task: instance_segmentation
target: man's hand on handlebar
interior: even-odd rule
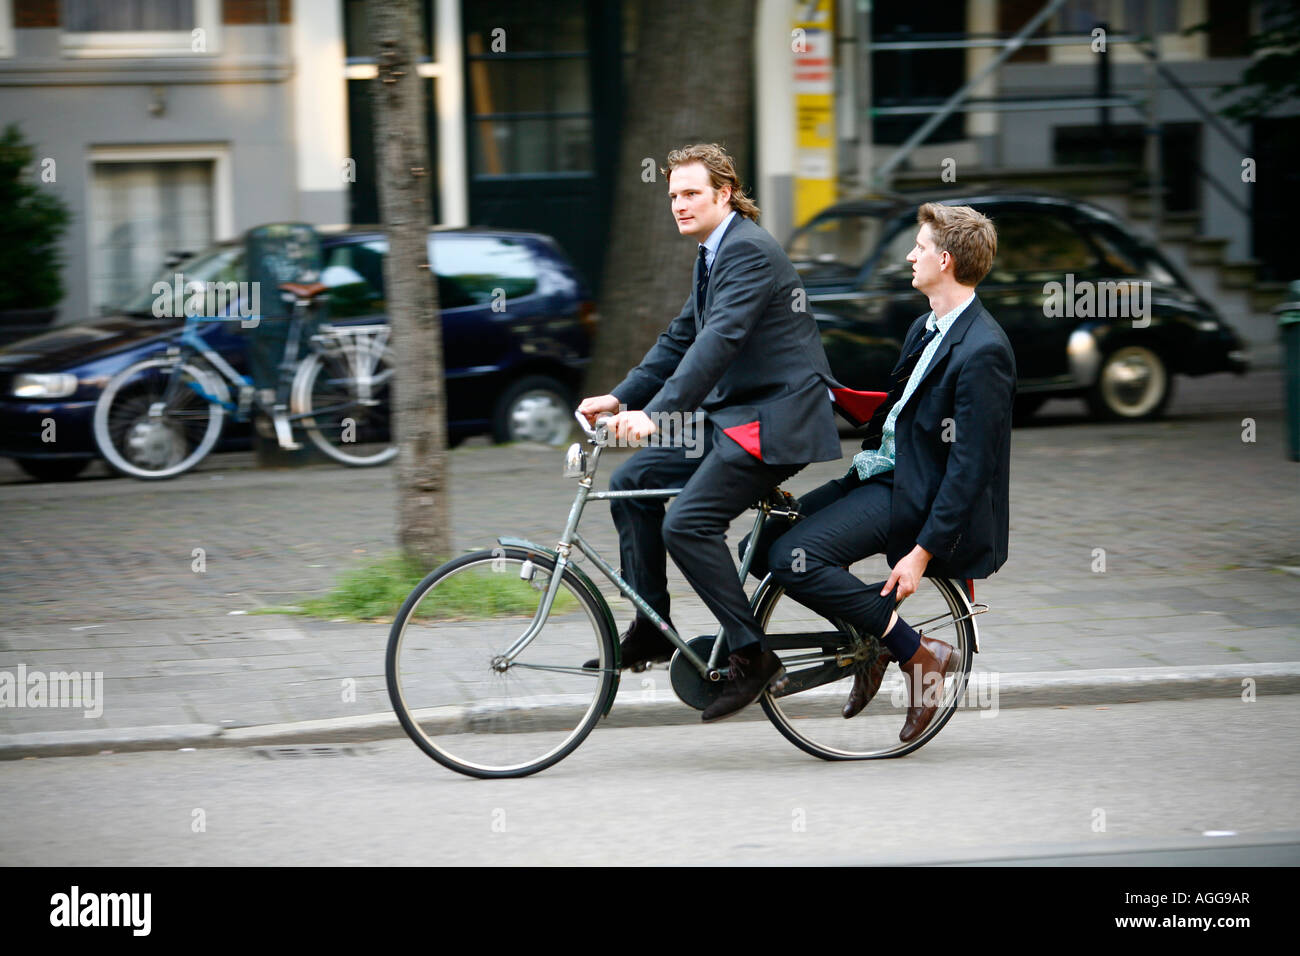
[[[597,416],[606,414],[613,415],[618,414],[621,402],[612,394],[584,398],[578,407],[577,412],[586,418],[590,426],[594,426]]]
[[[633,445],[639,444],[647,437],[657,432],[657,427],[643,411],[624,411],[607,420],[606,424],[614,438],[622,444]]]

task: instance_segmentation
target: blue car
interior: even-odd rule
[[[436,272],[443,333],[449,440],[453,445],[472,435],[488,433],[497,441],[533,440],[557,445],[567,441],[575,401],[590,354],[595,312],[587,287],[553,239],[533,233],[471,228],[436,230],[429,235],[430,259]],[[112,376],[136,361],[167,350],[179,337],[183,318],[156,318],[155,282],[113,316],[60,328],[0,348],[0,455],[12,457],[32,478],[63,481],[79,474],[100,455],[92,434],[93,412],[101,390]],[[386,322],[383,263],[388,241],[380,229],[322,236],[322,282],[330,286],[329,319]],[[243,242],[221,244],[167,269],[157,280],[170,287],[177,272],[189,283],[248,281]],[[239,372],[248,372],[250,336],[235,322],[205,322],[200,335]],[[223,437],[223,449],[248,447],[249,429],[231,426]]]

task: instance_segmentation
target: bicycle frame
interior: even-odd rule
[[[299,309],[292,318],[280,364],[276,400],[270,408],[254,390],[247,402],[224,402],[195,383],[187,383],[205,401],[220,404],[238,420],[242,420],[244,410],[250,403],[266,409],[277,423],[281,420],[288,424],[350,408],[353,403],[313,408],[310,412],[289,413],[286,408],[293,370],[297,368],[300,340],[305,319]],[[324,325],[310,337],[309,349],[319,353],[326,352],[326,342],[332,342],[349,357],[348,365],[355,370],[358,390],[358,403],[362,405],[378,404],[371,393],[374,383],[366,356],[382,352],[387,343],[388,329],[387,325],[367,326],[341,326]],[[197,323],[203,321],[226,321],[222,319],[191,318],[182,329],[178,346],[173,346],[168,353],[187,357],[196,353],[232,385],[239,389],[255,389],[255,383],[251,377],[240,373],[197,334]],[[179,379],[174,375],[162,399],[163,404],[170,400]]]
[[[580,421],[592,439],[593,451],[590,466],[579,482],[578,491],[556,548],[556,564],[544,596],[529,626],[502,656],[506,662],[512,662],[531,642],[544,626],[557,593],[564,571],[571,564],[570,555],[575,547],[593,563],[610,582],[656,625],[702,675],[713,682],[722,677],[718,664],[722,651],[722,627],[718,629],[708,661],[691,650],[675,629],[652,609],[634,588],[576,530],[587,502],[622,498],[667,499],[682,493],[680,488],[627,491],[592,492],[592,486],[603,444],[594,438],[595,434]],[[748,575],[756,542],[769,514],[789,515],[789,512],[774,512],[766,500],[756,505],[758,511],[750,536],[750,544],[743,555],[739,572],[742,586]]]
[[[575,414],[594,447],[590,463],[579,481],[578,491],[556,548],[556,562],[544,596],[527,629],[502,655],[504,662],[511,663],[532,641],[545,625],[565,571],[571,563],[570,557],[575,547],[674,644],[691,664],[709,681],[721,680],[722,673],[718,665],[722,650],[722,627],[717,630],[708,661],[691,650],[676,630],[652,609],[634,588],[576,530],[587,502],[622,498],[667,499],[682,493],[682,488],[595,492],[591,490],[604,444],[579,416]],[[739,570],[740,582],[745,583],[753,559],[754,547],[769,516],[798,517],[794,512],[775,510],[765,498],[754,506],[757,513]],[[813,653],[785,659],[786,666],[834,662],[843,668],[858,660],[858,653]],[[989,606],[967,601],[967,614],[950,618],[935,630],[971,618],[974,649],[978,651],[978,633],[972,618],[987,611]],[[791,649],[814,646],[803,636],[787,635],[785,641],[799,641]],[[940,615],[912,625],[918,629],[944,617]]]

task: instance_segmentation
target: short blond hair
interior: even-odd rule
[[[730,206],[742,216],[756,221],[760,213],[759,207],[746,195],[738,177],[733,159],[722,146],[715,144],[699,144],[685,146],[671,151],[667,158],[667,165],[659,170],[670,181],[672,171],[681,166],[696,163],[703,165],[708,172],[712,187],[718,191],[724,186],[731,186]]]
[[[954,259],[954,279],[963,285],[976,286],[991,269],[997,249],[996,230],[991,220],[969,206],[955,206],[938,203],[924,203],[917,212],[917,225],[929,225],[938,251],[947,251]]]

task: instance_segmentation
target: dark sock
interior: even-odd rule
[[[899,616],[892,628],[880,638],[889,650],[892,656],[900,665],[906,662],[916,653],[920,643],[920,635]]]

